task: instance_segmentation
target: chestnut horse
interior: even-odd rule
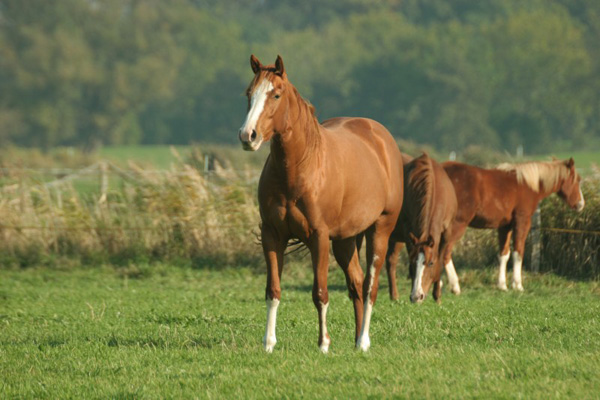
[[[443,166],[454,186],[460,206],[452,229],[452,234],[443,258],[451,289],[455,293],[460,293],[460,287],[451,256],[453,246],[464,233],[467,227],[497,229],[500,252],[498,286],[502,290],[507,290],[506,279],[506,268],[510,253],[510,240],[513,236],[513,270],[512,289],[523,291],[521,272],[524,253],[525,241],[531,226],[531,218],[540,201],[553,193],[557,193],[571,208],[581,211],[585,203],[580,187],[581,179],[575,169],[574,160],[571,158],[565,161],[539,162],[529,162],[518,164],[503,164],[494,169],[485,169],[456,162],[445,162]]]
[[[330,342],[326,321],[326,314],[329,303],[327,284],[330,240],[335,258],[345,273],[349,294],[354,306],[356,331],[354,340],[358,347],[365,351],[370,347],[369,327],[372,310],[377,294],[379,273],[384,261],[389,237],[394,228],[402,204],[403,194],[401,154],[391,134],[380,124],[372,120],[361,118],[332,118],[320,124],[314,115],[314,108],[300,96],[288,79],[280,55],[274,65],[263,66],[253,54],[250,64],[255,75],[247,90],[248,102],[247,118],[239,132],[239,138],[245,150],[257,150],[263,142],[271,140],[270,153],[265,163],[259,182],[258,195],[261,220],[261,239],[267,266],[266,298],[267,312],[266,330],[263,342],[266,351],[271,353],[276,343],[275,329],[277,310],[281,296],[280,283],[284,252],[290,239],[298,239],[310,249],[314,274],[312,296],[319,318],[319,348],[327,353]],[[356,251],[356,235],[366,230],[368,267],[365,281]]]
[[[433,297],[438,302],[441,296],[441,259],[440,255],[444,252],[451,234],[451,227],[457,211],[457,201],[453,185],[441,165],[424,153],[423,155],[411,160],[403,155],[404,162],[404,202],[396,226],[389,240],[388,255],[386,259],[390,260],[390,255],[395,253],[395,258],[402,247],[400,243],[405,243],[409,254],[410,264],[409,270],[412,282],[412,289],[410,297],[411,302],[422,302],[433,283]],[[391,298],[397,299],[397,293],[395,275],[395,264],[387,262]]]

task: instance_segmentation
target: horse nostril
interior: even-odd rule
[[[256,131],[254,130],[253,130],[250,137],[250,140],[253,141],[256,139],[257,135]]]

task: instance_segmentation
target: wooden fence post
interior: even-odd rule
[[[539,272],[541,253],[541,236],[540,232],[541,228],[541,212],[539,206],[532,216],[531,235],[530,235],[532,243],[531,264],[531,270],[534,274]]]
[[[107,163],[105,161],[101,161],[99,165],[100,179],[100,194],[99,203],[104,203],[106,200],[107,193],[108,187],[108,175],[107,171],[108,167]]]

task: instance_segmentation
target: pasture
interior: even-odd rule
[[[100,155],[39,154],[11,152],[31,164],[2,160],[4,164],[36,168],[83,167],[104,158],[126,169],[129,159],[144,167],[131,182],[111,175],[105,202],[98,199],[98,176],[44,190],[44,179],[7,175],[1,205],[0,288],[0,398],[301,398],[395,397],[406,398],[590,398],[600,390],[600,293],[597,236],[543,231],[542,270],[555,272],[524,276],[525,293],[497,291],[495,232],[470,230],[458,246],[455,261],[464,293],[457,298],[444,289],[441,306],[428,297],[423,305],[410,305],[404,253],[398,274],[400,301],[391,303],[387,294],[387,278],[383,276],[371,326],[372,347],[367,354],[356,351],[353,345],[354,319],[342,272],[330,258],[328,323],[332,341],[329,355],[319,353],[317,315],[311,298],[312,278],[309,257],[293,257],[284,269],[282,302],[278,313],[277,345],[273,354],[265,354],[261,344],[265,321],[265,265],[254,235],[258,222],[255,186],[240,173],[233,181],[202,173],[201,154],[194,155],[190,148],[146,148],[105,148]],[[584,186],[587,208],[579,215],[567,209],[555,195],[542,205],[542,229],[556,227],[598,231],[598,178],[589,175]],[[232,169],[257,168],[266,154],[242,152],[239,148],[200,146],[202,152],[213,152],[231,161]],[[168,168],[157,176],[151,171]]]
[[[389,301],[384,279],[372,321],[372,348],[367,354],[355,350],[352,341],[354,329],[352,308],[340,269],[331,267],[329,322],[332,341],[329,355],[318,352],[316,312],[311,300],[312,275],[307,260],[286,266],[278,324],[278,343],[272,355],[262,350],[265,317],[263,269],[210,266],[197,270],[164,264],[151,266],[141,264],[125,267],[0,270],[0,398],[362,398],[367,397],[438,398],[593,398],[600,388],[600,287],[598,282],[574,282],[551,275],[525,276],[525,293],[495,291],[495,274],[488,270],[460,270],[464,293],[457,297],[445,292],[440,306],[428,297],[422,306],[408,302],[409,281],[399,276],[400,301]]]

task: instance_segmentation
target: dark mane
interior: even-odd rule
[[[412,160],[406,167],[410,166],[405,184],[410,188],[411,199],[417,207],[416,213],[417,217],[416,221],[420,231],[419,234],[422,235],[429,231],[430,222],[432,211],[434,191],[435,191],[434,174],[432,163],[428,155],[425,153],[419,157]]]

